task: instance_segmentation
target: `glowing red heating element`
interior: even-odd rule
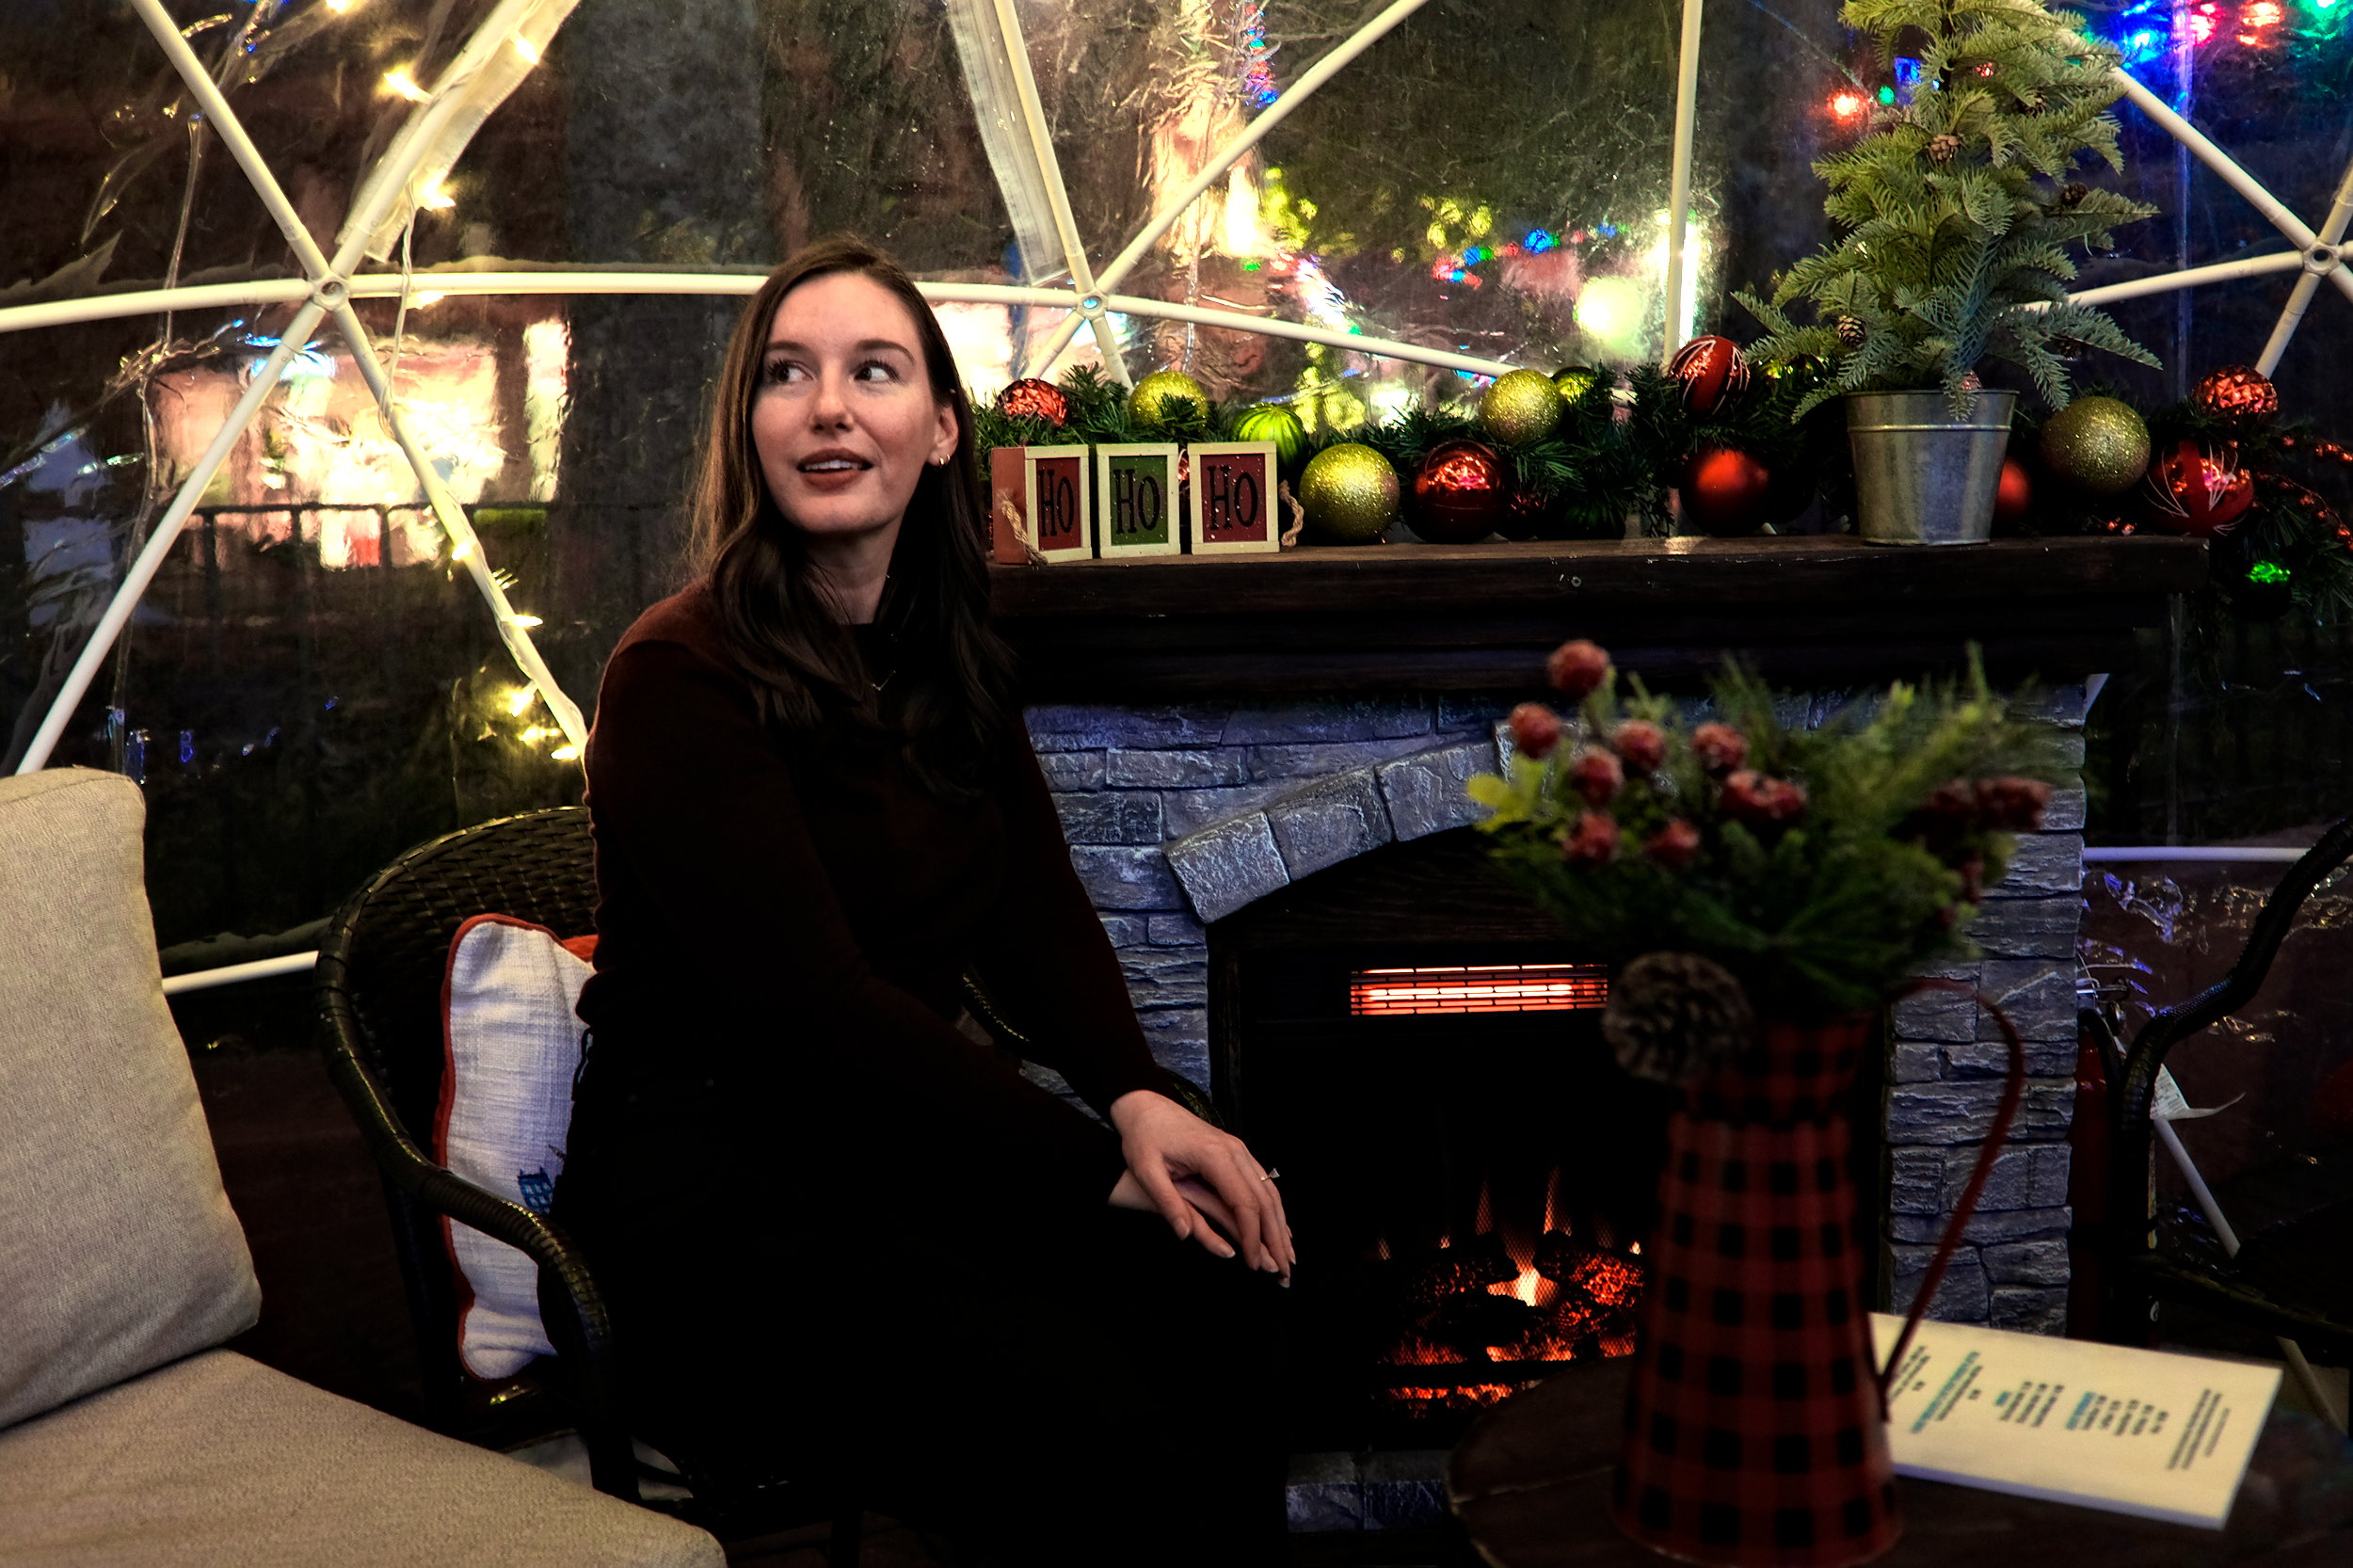
[[[1606,1006],[1609,993],[1608,972],[1605,967],[1569,964],[1532,964],[1381,968],[1352,971],[1349,1012],[1353,1016],[1588,1010]]]

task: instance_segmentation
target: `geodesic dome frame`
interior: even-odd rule
[[[360,270],[387,259],[420,209],[447,203],[440,188],[471,139],[538,61],[578,0],[500,0],[429,88],[404,76],[388,82],[412,104],[404,124],[360,181],[330,254],[319,246],[222,91],[159,0],[130,2],[292,248],[303,278],[142,290],[0,309],[0,332],[202,307],[280,304],[297,307],[125,572],[20,761],[20,773],[45,767],[70,718],[216,474],[312,334],[332,319],[449,543],[449,560],[465,568],[516,665],[555,719],[570,755],[585,741],[585,720],[542,660],[529,632],[537,619],[514,608],[466,513],[438,472],[352,302],[361,298],[416,299],[422,275],[439,295],[751,295],[760,274],[575,269],[412,273]],[[1272,99],[1164,201],[1106,266],[1092,267],[1080,238],[1013,0],[963,0],[951,10],[992,170],[1028,248],[1060,257],[1067,287],[924,282],[932,300],[1043,308],[1064,312],[1046,340],[1039,366],[1048,369],[1082,329],[1093,333],[1111,375],[1128,379],[1111,318],[1139,316],[1286,338],[1482,376],[1516,368],[1504,361],[1362,332],[1117,292],[1147,250],[1296,107],[1428,1],[1392,0]],[[2120,69],[2122,93],[2265,217],[2295,248],[2085,290],[2071,297],[2095,304],[2290,271],[2300,273],[2255,364],[2265,375],[2277,367],[2324,278],[2353,300],[2345,237],[2353,216],[2353,165],[2348,165],[2320,228],[2311,228],[2152,89]],[[1685,299],[1691,270],[1691,163],[1699,92],[1703,0],[1682,0],[1663,283],[1665,351],[1673,353],[1689,328],[1672,303]]]

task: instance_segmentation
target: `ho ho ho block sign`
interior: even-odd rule
[[[1276,487],[1276,456],[1273,442],[1202,442],[1190,446],[1189,547],[1195,553],[1277,552],[1281,548]]]
[[[1024,498],[1023,516],[1035,550],[1048,563],[1088,559],[1095,553],[1089,524],[1090,498],[1087,447],[1083,445],[1031,446],[1022,450]]]
[[[1096,448],[1096,552],[1101,558],[1114,560],[1180,554],[1183,544],[1178,503],[1181,481],[1179,447],[1173,443],[1111,443]]]

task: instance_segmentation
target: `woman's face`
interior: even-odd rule
[[[842,544],[861,536],[896,531],[925,464],[952,457],[958,436],[955,415],[931,386],[915,323],[900,298],[863,273],[834,273],[805,281],[784,296],[772,322],[750,418],[752,440],[771,495],[787,520],[809,536]]]

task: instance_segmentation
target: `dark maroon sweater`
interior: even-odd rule
[[[980,800],[942,803],[920,787],[892,729],[889,688],[865,720],[839,715],[804,733],[779,734],[759,723],[750,685],[723,648],[707,591],[699,584],[651,607],[622,638],[604,672],[586,763],[600,897],[597,965],[578,1008],[594,1033],[587,1081],[603,1094],[699,1090],[741,1114],[773,1106],[821,1171],[828,1140],[859,1140],[858,1168],[872,1167],[868,1141],[880,1135],[939,1173],[959,1172],[1002,1199],[1102,1204],[1122,1169],[1116,1138],[957,1032],[960,974],[969,966],[1034,1044],[1032,1053],[1099,1110],[1124,1093],[1163,1081],[1145,1047],[1106,935],[1076,875],[1038,765],[1016,724],[1001,744]]]

